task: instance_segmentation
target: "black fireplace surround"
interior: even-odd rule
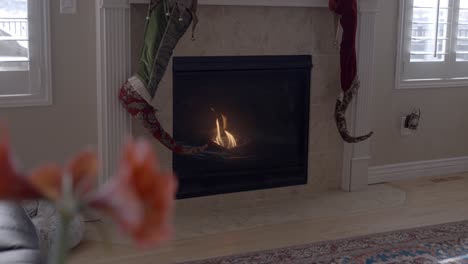
[[[308,170],[309,99],[312,58],[306,54],[295,56],[243,56],[221,57],[175,57],[173,61],[173,123],[174,137],[182,144],[192,146],[206,146],[205,150],[195,155],[173,155],[173,168],[179,179],[178,199],[252,190],[307,184]]]

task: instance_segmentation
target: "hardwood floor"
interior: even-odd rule
[[[308,198],[302,201],[300,206],[294,206],[299,200],[284,201],[283,203],[265,204],[260,208],[226,208],[215,213],[211,213],[206,217],[218,220],[204,222],[206,226],[199,223],[201,215],[196,215],[194,210],[176,214],[178,218],[183,218],[187,221],[176,220],[176,229],[178,224],[184,232],[191,233],[189,237],[180,234],[169,244],[156,250],[142,251],[135,250],[126,240],[115,235],[111,236],[112,244],[104,243],[94,234],[95,230],[90,223],[86,242],[72,253],[72,263],[110,263],[114,264],[133,263],[170,263],[270,249],[357,236],[402,229],[418,227],[468,219],[468,174],[443,179],[431,178],[397,182],[375,186],[369,186],[368,190],[358,193],[330,192],[314,198]],[[255,217],[249,213],[254,209],[259,212],[255,221],[246,221]],[[198,220],[192,224],[194,230],[189,230],[188,223]],[[237,225],[233,228],[230,224],[233,217]],[[266,224],[259,224],[258,221],[266,221]],[[208,229],[197,233],[197,229]],[[236,217],[237,213],[244,216],[240,218]]]

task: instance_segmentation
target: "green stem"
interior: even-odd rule
[[[58,231],[56,239],[55,239],[53,247],[49,257],[48,264],[65,264],[67,258],[69,246],[68,244],[69,232],[69,227],[71,222],[73,218],[72,215],[66,213],[62,213],[60,220],[60,227]]]

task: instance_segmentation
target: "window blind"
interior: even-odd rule
[[[411,49],[410,58],[412,62],[444,61],[449,51],[451,27],[452,26],[451,15],[453,9],[448,0],[414,0],[411,7],[412,12],[411,27]]]
[[[423,80],[427,81],[434,80],[458,80],[468,78],[468,0],[405,0],[404,21],[404,40],[402,52],[402,80]]]
[[[28,0],[0,0],[0,71],[25,71],[29,70],[29,32],[28,9]]]
[[[49,0],[0,0],[0,107],[39,105],[47,105],[51,103],[51,88],[50,81],[51,77],[50,56],[50,51]]]

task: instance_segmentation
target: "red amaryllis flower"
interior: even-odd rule
[[[0,199],[5,200],[13,200],[30,199],[34,199],[42,197],[42,196],[32,184],[28,180],[24,174],[20,173],[14,164],[8,141],[8,137],[6,133],[1,133],[0,138]]]
[[[63,188],[62,183],[65,176],[69,176],[71,180],[71,185],[73,193],[78,199],[89,193],[94,187],[96,183],[97,171],[97,158],[95,153],[89,150],[86,150],[81,152],[63,169],[56,165],[52,164],[43,166],[33,171],[29,177],[29,181],[47,198],[51,200],[58,200],[62,195]]]
[[[177,182],[175,176],[171,173],[162,172],[157,164],[157,159],[150,142],[144,140],[140,140],[135,142],[130,142],[125,148],[118,172],[111,182],[100,191],[90,204],[94,208],[102,210],[118,221],[123,230],[130,235],[141,246],[154,246],[168,239],[172,232],[171,218],[175,195],[177,187]]]

